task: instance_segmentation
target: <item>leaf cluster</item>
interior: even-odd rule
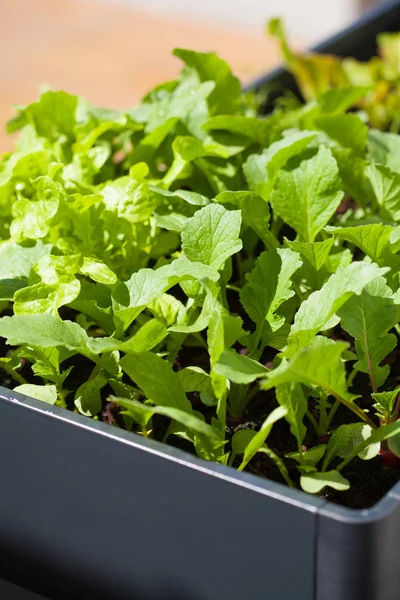
[[[269,27],[279,37],[288,66],[297,77],[307,103],[282,103],[267,117],[256,112],[254,98],[242,94],[240,83],[223,60],[214,55],[179,49],[174,52],[185,64],[179,79],[158,86],[133,110],[113,111],[90,106],[83,98],[46,89],[37,102],[19,109],[8,130],[20,132],[15,152],[4,155],[0,163],[0,336],[9,346],[0,359],[4,383],[27,395],[102,420],[113,411],[113,424],[144,436],[192,447],[200,457],[245,469],[259,452],[275,463],[286,483],[316,494],[328,486],[340,491],[349,488],[345,467],[352,458],[375,459],[382,443],[400,455],[398,377],[392,360],[398,346],[400,290],[400,137],[397,130],[400,73],[398,69],[399,35],[386,34],[379,37],[380,57],[366,63],[320,56],[297,56],[289,49],[279,21]],[[273,430],[278,427],[287,437],[286,449],[274,446]],[[256,430],[231,425],[244,422],[261,413]]]

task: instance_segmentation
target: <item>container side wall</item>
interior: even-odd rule
[[[306,600],[314,600],[314,568],[317,513],[209,474],[94,432],[0,399],[0,455],[3,461],[0,501],[0,555],[28,574],[38,573],[47,583],[60,586],[63,591],[83,597],[153,600],[241,600],[248,598],[283,600],[296,597]]]
[[[330,507],[320,512],[319,529],[317,549],[317,600],[398,600],[400,596],[400,574],[398,554],[398,542],[400,538],[400,495],[391,492],[372,510],[364,511],[355,519],[348,518],[350,511],[337,507]]]

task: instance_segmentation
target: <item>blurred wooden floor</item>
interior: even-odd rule
[[[171,16],[162,18],[123,6],[85,0],[0,0],[0,148],[0,152],[12,149],[12,143],[4,132],[4,123],[13,114],[12,105],[26,103],[36,99],[42,84],[86,96],[94,104],[118,108],[130,107],[136,103],[144,93],[156,84],[174,77],[180,69],[180,62],[170,54],[173,47],[184,47],[205,51],[216,51],[230,63],[235,72],[244,82],[276,65],[280,61],[275,45],[263,35],[263,23],[260,23],[260,34],[254,36],[245,31],[219,27],[212,23],[187,21]]]

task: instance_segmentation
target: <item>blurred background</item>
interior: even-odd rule
[[[185,47],[205,51],[216,51],[229,62],[233,70],[244,83],[277,65],[280,58],[274,42],[265,37],[264,28],[265,21],[274,16],[283,16],[293,45],[298,48],[304,48],[339,30],[356,18],[372,5],[380,4],[378,0],[262,0],[124,0],[0,0],[0,153],[12,149],[12,142],[4,133],[4,122],[14,114],[11,106],[31,102],[37,98],[42,84],[86,96],[94,104],[116,108],[126,108],[135,104],[145,92],[158,83],[176,76],[180,68],[179,61],[170,55],[173,47]]]

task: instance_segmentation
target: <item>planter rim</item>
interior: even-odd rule
[[[300,490],[291,488],[283,484],[266,479],[247,472],[238,472],[232,467],[205,460],[174,447],[155,440],[143,438],[137,434],[110,425],[99,421],[92,420],[82,415],[57,406],[53,406],[0,386],[0,402],[7,402],[18,406],[20,410],[29,410],[38,413],[45,419],[63,421],[71,426],[86,430],[89,434],[100,435],[114,443],[125,444],[140,451],[157,455],[160,459],[175,462],[186,468],[223,480],[228,483],[250,489],[259,494],[274,498],[312,513],[328,516],[334,520],[356,524],[363,524],[386,519],[398,506],[400,501],[400,481],[375,505],[367,509],[355,509],[341,506],[308,494]]]

